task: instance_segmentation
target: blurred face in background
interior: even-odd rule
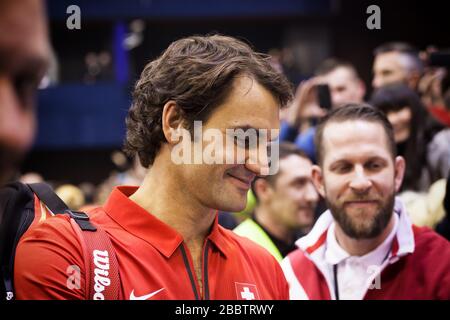
[[[349,103],[362,103],[365,93],[365,87],[363,83],[351,69],[343,66],[342,66],[335,69],[329,73],[320,77],[323,81],[329,85],[333,107],[337,107],[344,104]]]
[[[35,125],[34,97],[40,81],[46,72],[49,56],[49,46],[43,1],[37,0],[23,0],[19,1],[3,0],[0,3],[0,131],[0,185],[12,176],[22,156],[31,145],[34,137]]]
[[[394,130],[394,137],[396,144],[404,142],[409,138],[411,131],[411,124],[412,114],[411,110],[409,106],[406,106],[401,109],[396,111],[389,111],[386,115],[389,121],[392,125]]]
[[[406,58],[400,53],[398,52],[387,52],[376,55],[373,67],[373,71],[374,77],[372,83],[373,88],[378,88],[385,85],[399,82],[408,84],[409,73],[405,65],[406,61],[402,61]]]
[[[258,195],[262,204],[269,210],[273,218],[273,220],[289,229],[294,230],[301,228],[309,228],[314,222],[314,211],[318,201],[318,193],[313,184],[311,175],[312,163],[309,159],[294,154],[279,160],[279,171],[272,182],[261,179],[258,183],[264,184],[263,188],[258,188]]]

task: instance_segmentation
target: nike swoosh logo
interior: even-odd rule
[[[146,295],[142,296],[136,296],[134,295],[134,291],[133,289],[130,295],[130,300],[147,300],[149,299],[160,292],[166,288],[162,288],[158,290]]]

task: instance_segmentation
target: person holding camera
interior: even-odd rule
[[[285,121],[281,123],[280,140],[294,142],[300,149],[304,151],[313,162],[315,162],[315,148],[314,144],[315,122],[327,114],[328,110],[336,108],[347,103],[359,103],[363,102],[366,91],[364,83],[360,78],[355,67],[349,62],[333,58],[324,61],[316,71],[316,76],[299,84],[296,92],[295,97],[287,113]]]

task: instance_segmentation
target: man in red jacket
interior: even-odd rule
[[[276,139],[279,126],[279,110],[291,97],[291,89],[285,77],[271,67],[268,58],[254,52],[247,44],[230,37],[216,35],[190,37],[176,41],[158,58],[147,64],[134,90],[133,101],[127,120],[126,152],[137,157],[148,171],[141,187],[118,187],[112,193],[104,206],[90,212],[90,220],[109,234],[117,259],[120,277],[119,298],[134,300],[159,299],[288,299],[288,287],[280,266],[268,252],[252,242],[220,227],[217,221],[217,210],[240,211],[246,206],[247,192],[255,175],[270,173],[268,152],[270,141]],[[15,286],[18,299],[87,299],[86,262],[83,258],[83,249],[66,216],[56,216],[27,231],[18,245],[15,266]],[[108,286],[113,285],[108,270],[110,262],[107,254],[94,249],[96,270],[95,298],[103,299]],[[76,281],[71,281],[74,270],[83,275]],[[244,136],[236,132],[249,131],[255,133]]]
[[[318,166],[313,166],[313,180],[317,188],[326,201],[329,210],[322,214],[309,234],[297,241],[298,248],[283,260],[282,265],[290,287],[290,299],[450,299],[450,243],[430,229],[417,227],[411,224],[404,206],[395,196],[401,185],[405,167],[404,159],[396,154],[392,128],[385,116],[379,111],[367,105],[352,104],[332,111],[319,125],[316,134]]]

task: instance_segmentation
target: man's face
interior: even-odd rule
[[[249,148],[240,140],[231,138],[231,147],[235,156],[242,151],[246,158],[245,163],[235,163],[211,164],[199,164],[181,165],[180,179],[188,193],[204,206],[225,211],[240,211],[246,207],[247,193],[255,176],[261,174],[261,168],[268,166],[267,158],[261,157],[261,162],[249,162]],[[203,132],[213,129],[217,129],[225,139],[228,135],[226,130],[241,128],[245,130],[249,128],[267,130],[267,143],[258,144],[257,149],[267,155],[268,143],[279,136],[271,134],[271,129],[279,129],[279,104],[269,91],[249,77],[242,76],[237,78],[234,82],[233,88],[225,102],[216,108],[208,119],[203,125]],[[230,149],[226,148],[225,141],[213,141],[208,144],[203,141],[203,150],[214,147],[214,155],[224,159],[230,156]]]
[[[291,155],[280,160],[280,170],[272,184],[266,181],[264,183],[268,184],[269,191],[262,201],[268,206],[270,211],[279,223],[293,230],[301,228],[306,228],[311,227],[314,221],[314,211],[318,201],[318,193],[312,181],[312,164],[310,160],[296,155]]]
[[[325,199],[337,223],[348,236],[356,239],[373,238],[379,235],[386,227],[392,215],[395,195],[400,188],[405,166],[403,158],[397,157],[394,162],[387,143],[387,136],[381,124],[357,120],[356,121],[332,122],[325,127],[323,134],[323,160],[322,167],[314,166],[313,171],[314,182],[319,191]]]
[[[372,83],[372,85],[375,89],[388,84],[397,83],[404,83],[408,84],[408,72],[402,63],[402,54],[397,52],[388,52],[376,55],[373,67],[373,71],[374,77]]]
[[[324,82],[329,85],[333,107],[336,107],[348,103],[361,103],[363,100],[365,92],[364,86],[360,79],[348,68],[344,67],[339,67],[334,70],[326,75],[322,76]]]
[[[24,152],[31,146],[35,130],[34,97],[37,87],[46,70],[49,52],[49,46],[43,4],[40,0],[31,0],[15,1],[5,0],[0,5],[0,55],[0,184],[4,183],[14,172],[15,166]]]

